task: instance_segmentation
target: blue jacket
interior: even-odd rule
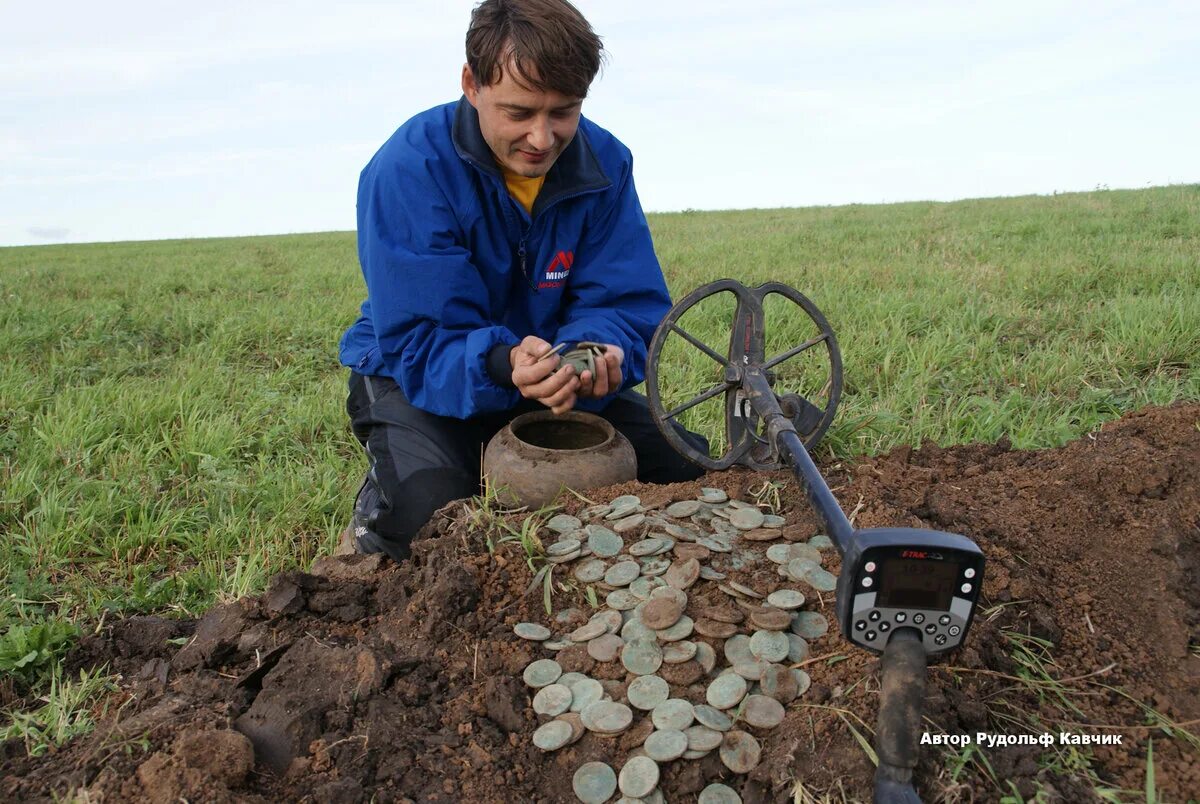
[[[358,253],[368,292],[358,319],[340,339],[340,361],[360,374],[392,376],[412,405],[432,413],[460,418],[514,407],[521,399],[510,378],[509,349],[529,334],[553,343],[588,340],[619,345],[625,352],[622,387],[632,387],[644,379],[647,344],[671,303],[633,182],[631,153],[614,136],[585,118],[548,174],[530,215],[511,197],[480,131],[476,110],[464,98],[419,114],[399,128],[362,171],[358,193]],[[577,407],[594,410],[602,408],[610,398],[579,401]]]

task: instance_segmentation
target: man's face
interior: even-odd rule
[[[462,87],[467,99],[477,110],[482,134],[499,164],[519,175],[530,178],[544,176],[577,133],[583,99],[566,96],[554,91],[541,91],[525,87],[514,78],[514,71],[510,64],[505,67],[501,81],[487,86],[477,86],[469,67],[464,65],[462,76]]]

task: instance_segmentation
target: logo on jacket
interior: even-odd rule
[[[549,288],[558,288],[564,285],[574,260],[574,255],[572,251],[558,251],[546,269],[544,280],[538,284],[538,289]]]

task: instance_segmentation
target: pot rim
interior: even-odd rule
[[[521,449],[546,455],[565,454],[581,454],[601,449],[611,444],[617,435],[617,431],[610,422],[597,415],[580,411],[568,411],[562,414],[555,414],[548,409],[543,411],[535,411],[519,415],[511,420],[505,427],[514,440],[519,444]],[[599,428],[605,435],[604,440],[597,444],[578,449],[558,449],[534,445],[520,438],[516,432],[519,427],[541,421],[565,421],[578,422]]]

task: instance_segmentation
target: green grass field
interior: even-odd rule
[[[103,618],[150,611],[195,614],[215,602],[261,590],[271,573],[307,562],[336,543],[366,463],[343,416],[346,372],[336,362],[336,342],[363,297],[353,232],[288,236],[0,249],[0,583],[0,672],[17,673],[25,684],[45,683],[60,650],[37,624],[68,622],[87,629]],[[1020,448],[1055,446],[1139,406],[1200,398],[1200,185],[963,202],[652,215],[656,244],[674,296],[726,275],[749,285],[776,279],[800,289],[821,308],[837,333],[845,365],[846,394],[821,452],[845,457],[932,439],[942,444],[1010,438]],[[669,394],[684,399],[705,388],[706,357],[673,350]],[[770,344],[777,352],[805,338],[804,322],[785,304],[776,308]],[[728,338],[727,313],[712,308],[689,318],[688,329],[717,347]],[[712,404],[694,410],[688,423],[712,431],[717,413]],[[789,375],[800,384],[821,376],[820,362]]]

